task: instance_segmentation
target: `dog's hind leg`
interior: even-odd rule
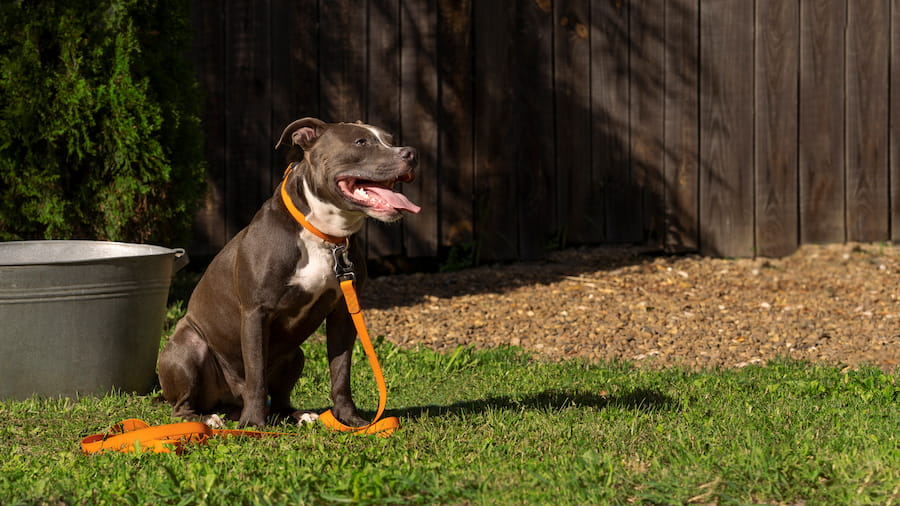
[[[200,385],[211,372],[207,370],[212,367],[209,349],[206,343],[184,318],[177,325],[172,337],[160,354],[158,363],[159,379],[163,392],[163,396],[173,407],[173,416],[188,420],[199,420],[202,412],[212,407],[216,400],[203,398]]]

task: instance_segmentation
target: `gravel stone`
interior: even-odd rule
[[[406,347],[424,346],[444,352],[465,344],[479,347],[516,346],[552,359],[625,360],[643,367],[685,366],[694,369],[763,364],[779,356],[856,368],[866,363],[890,372],[900,366],[900,250],[889,244],[850,244],[805,246],[786,258],[720,259],[691,255],[665,256],[643,248],[585,247],[554,252],[544,261],[485,266],[449,273],[392,275],[369,280],[361,296],[369,332]]]

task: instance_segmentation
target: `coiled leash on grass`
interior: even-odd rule
[[[106,433],[89,436],[83,439],[81,444],[84,454],[106,451],[117,451],[127,453],[139,451],[157,453],[168,453],[174,450],[178,454],[182,453],[186,445],[192,443],[202,444],[212,437],[244,436],[257,438],[271,436],[291,435],[287,433],[266,432],[247,430],[214,429],[201,422],[185,422],[151,426],[139,419],[127,419],[116,424]]]
[[[282,199],[287,209],[297,222],[314,235],[334,245],[333,252],[335,263],[334,270],[358,335],[367,357],[374,376],[379,394],[379,401],[376,414],[370,423],[361,427],[348,426],[340,422],[330,409],[320,415],[319,420],[329,429],[361,435],[375,434],[381,437],[389,437],[400,425],[398,417],[382,417],[386,406],[387,390],[382,371],[364,321],[354,284],[355,276],[348,252],[349,239],[336,237],[325,234],[308,222],[303,214],[294,205],[286,191],[285,184],[293,166],[289,166],[285,173],[281,188]],[[292,433],[268,432],[249,430],[214,429],[200,422],[186,422],[152,426],[138,419],[127,419],[116,424],[108,432],[89,436],[83,439],[81,444],[84,454],[104,451],[118,451],[122,452],[147,451],[155,453],[181,452],[188,443],[205,443],[210,437],[227,437],[236,436],[257,438],[288,435]]]

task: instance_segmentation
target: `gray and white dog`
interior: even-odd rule
[[[159,377],[165,399],[173,405],[173,415],[214,425],[222,424],[216,413],[224,413],[244,426],[264,426],[269,415],[293,417],[302,422],[316,418],[312,412],[295,410],[288,398],[304,367],[304,355],[299,346],[325,321],[334,415],[346,425],[359,426],[367,423],[358,413],[350,389],[351,352],[357,334],[346,307],[334,271],[336,245],[317,236],[295,220],[289,212],[279,187],[255,215],[250,224],[236,235],[212,261],[190,298],[187,311],[159,356]],[[301,147],[304,157],[285,177],[284,188],[290,200],[314,227],[325,234],[339,238],[349,237],[361,228],[367,216],[386,222],[399,220],[404,212],[416,213],[421,209],[394,188],[397,183],[412,182],[418,159],[415,148],[393,146],[391,136],[380,128],[360,123],[329,124],[314,118],[303,118],[286,126],[276,147],[285,144]],[[358,248],[350,247],[350,258],[356,267],[357,286],[363,282],[365,261]]]

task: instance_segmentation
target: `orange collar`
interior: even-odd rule
[[[295,164],[291,164],[287,168],[284,174],[281,186],[281,194],[284,204],[289,212],[295,220],[311,233],[320,238],[328,242],[338,245],[345,245],[349,242],[349,237],[339,237],[326,234],[314,226],[307,220],[305,216],[293,203],[286,189],[286,184],[288,177],[292,171]]]

